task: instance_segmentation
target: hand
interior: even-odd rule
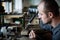
[[[31,38],[31,39],[36,37],[36,36],[33,30],[31,30],[31,32],[29,34],[29,38]]]

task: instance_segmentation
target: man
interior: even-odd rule
[[[50,24],[51,26],[51,28],[50,28],[53,34],[52,36],[52,40],[60,40],[60,19],[59,8],[55,0],[42,0],[39,5],[38,8],[38,12],[39,10],[38,16],[42,21],[44,24]],[[35,34],[33,30],[32,30],[29,35],[30,39],[31,38],[35,38],[36,35]],[[49,26],[48,25],[48,27],[49,27]],[[31,35],[30,36],[30,34],[31,34]],[[32,36],[33,37],[31,37],[31,36]]]
[[[4,9],[4,5],[3,7],[1,2],[0,5],[0,15],[3,14],[4,14],[5,10]]]

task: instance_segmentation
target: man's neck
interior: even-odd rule
[[[57,18],[53,18],[52,21],[51,25],[52,25],[54,29],[59,23],[60,25],[60,17],[55,17]]]

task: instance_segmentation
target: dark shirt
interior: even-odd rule
[[[60,40],[60,24],[55,27],[57,28],[53,28],[51,25],[47,24],[43,24],[41,21],[40,24],[41,29],[49,30],[52,31],[53,35],[52,36],[52,40]]]
[[[53,36],[52,35],[52,40],[60,40],[60,24],[59,24],[55,27],[57,28],[52,28]]]

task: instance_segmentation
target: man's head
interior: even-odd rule
[[[39,11],[38,15],[39,19],[40,17],[44,24],[45,23],[49,23],[53,20],[52,19],[59,16],[59,8],[56,2],[54,1],[56,0],[42,0],[38,7],[38,11]]]

